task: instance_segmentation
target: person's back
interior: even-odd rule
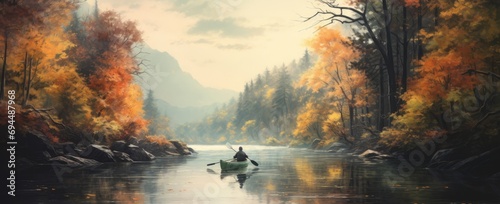
[[[243,148],[241,147],[239,147],[239,151],[232,157],[234,158],[238,161],[245,161],[248,157],[244,151],[243,153]]]

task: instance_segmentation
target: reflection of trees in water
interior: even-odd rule
[[[91,203],[114,202],[119,203],[151,203],[153,198],[144,196],[157,194],[160,189],[158,179],[147,178],[148,175],[160,176],[166,174],[172,167],[186,162],[186,158],[173,158],[168,160],[162,159],[158,159],[154,162],[136,163],[109,163],[93,168],[74,170],[63,173],[61,183],[55,174],[52,167],[47,167],[43,169],[33,168],[34,170],[27,172],[23,172],[23,175],[30,176],[23,179],[30,184],[25,186],[19,185],[23,189],[34,189],[27,191],[27,197],[18,199],[28,202],[32,199],[38,202],[45,200],[67,201],[70,203],[86,202]]]
[[[247,179],[245,185],[245,189],[252,194],[258,195],[261,200],[264,199],[269,202],[278,200],[282,202],[290,201],[299,202],[307,200],[307,203],[323,202],[334,199],[347,199],[351,200],[373,202],[384,197],[384,194],[390,193],[391,189],[387,186],[383,186],[383,172],[375,165],[372,167],[363,166],[353,158],[329,158],[323,161],[316,159],[310,159],[302,157],[298,157],[287,161],[278,162],[276,166],[270,167],[266,170],[264,169],[251,179]]]

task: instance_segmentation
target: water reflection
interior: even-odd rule
[[[208,167],[206,171],[210,174],[214,174],[219,175],[221,181],[228,180],[230,181],[228,182],[232,182],[236,181],[239,185],[239,188],[242,189],[245,183],[245,181],[251,177],[259,171],[259,168],[253,168],[249,170],[248,167],[246,167],[238,170],[226,171],[222,171],[222,170],[218,173],[212,169]]]
[[[237,201],[243,203],[426,203],[455,202],[494,203],[499,200],[498,194],[499,184],[453,177],[448,174],[431,174],[425,170],[419,170],[403,180],[394,180],[386,176],[386,172],[392,172],[398,167],[383,163],[367,163],[354,157],[350,157],[306,150],[258,146],[259,147],[244,147],[260,165],[258,167],[250,165],[246,168],[238,171],[223,172],[217,165],[207,167],[206,165],[232,154],[223,147],[213,150],[196,149],[201,153],[196,157],[160,158],[153,162],[143,163],[131,163],[105,164],[93,169],[74,170],[63,175],[62,181],[58,180],[51,166],[38,167],[25,172],[18,172],[19,203],[100,203],[104,202],[125,203],[229,203]]]

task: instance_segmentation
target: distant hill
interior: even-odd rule
[[[144,63],[148,65],[149,69],[136,80],[143,88],[145,90],[152,89],[156,98],[163,100],[173,106],[182,107],[198,107],[224,103],[237,96],[237,92],[231,90],[210,88],[202,86],[199,82],[194,79],[189,73],[182,71],[176,59],[166,52],[162,52],[153,49],[145,45],[138,57],[144,59]]]
[[[199,121],[203,119],[206,116],[212,113],[216,108],[218,104],[209,105],[205,106],[193,107],[179,107],[171,105],[163,100],[157,98],[156,103],[158,110],[161,114],[166,114],[170,119],[170,125],[175,128],[176,126],[181,125],[188,122]]]

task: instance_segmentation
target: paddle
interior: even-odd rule
[[[209,166],[216,164],[221,162],[214,162],[216,163],[210,163],[206,165]]]
[[[226,144],[226,148],[227,146],[228,148],[234,150],[232,151],[238,152],[234,149],[233,148],[229,142],[227,142]],[[248,158],[251,162],[253,165],[258,166],[259,165],[256,161],[252,160],[249,158]]]

